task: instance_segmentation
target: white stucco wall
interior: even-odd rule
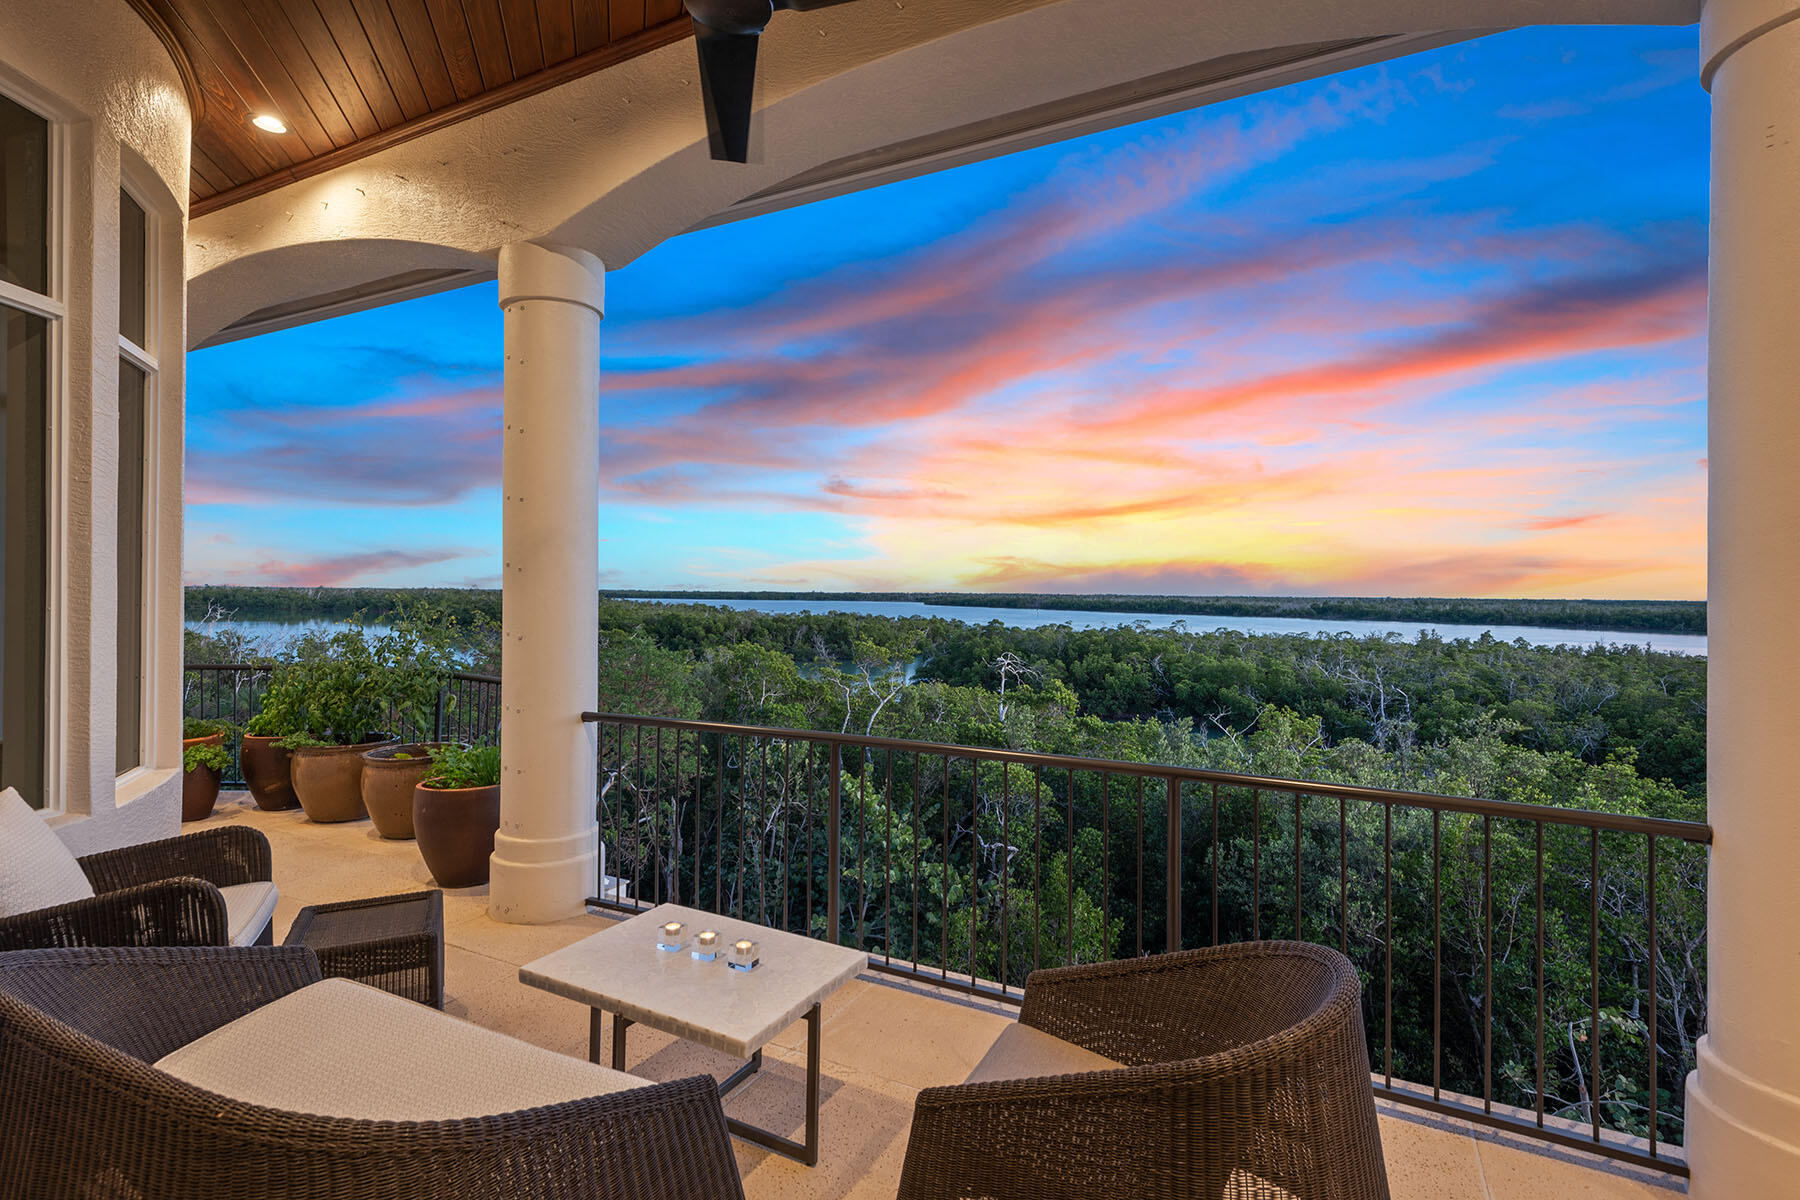
[[[180,593],[185,217],[191,124],[183,83],[162,44],[124,0],[58,0],[53,4],[0,4],[0,83],[61,126],[64,147],[61,298],[66,304],[54,375],[62,380],[53,420],[50,746],[48,799],[58,831],[79,852],[172,834],[179,829]],[[155,217],[160,280],[155,304],[161,316],[151,347],[160,364],[154,406],[153,508],[146,514],[153,574],[145,589],[155,622],[145,646],[148,725],[142,769],[115,780],[116,646],[116,543],[118,488],[118,197],[123,168]]]

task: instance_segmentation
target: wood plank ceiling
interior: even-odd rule
[[[130,0],[175,56],[195,109],[189,213],[198,216],[678,40],[692,31],[680,0]],[[274,115],[288,126],[285,134],[271,134],[251,125],[253,116]]]

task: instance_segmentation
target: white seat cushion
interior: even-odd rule
[[[1008,1026],[967,1078],[969,1083],[1035,1078],[1116,1069],[1124,1065],[1027,1025],[1015,1023]]]
[[[14,916],[95,896],[94,889],[74,856],[36,810],[30,808],[15,789],[0,790],[0,916]]]
[[[226,905],[230,939],[232,945],[243,946],[253,945],[267,927],[272,918],[278,897],[277,887],[270,881],[257,881],[244,884],[224,886],[220,890]]]
[[[237,1100],[284,1111],[357,1119],[415,1121],[454,1119],[505,1113],[646,1086],[648,1081],[486,1030],[416,1003],[349,980],[327,979],[288,994],[167,1055],[154,1065],[198,1087]]]

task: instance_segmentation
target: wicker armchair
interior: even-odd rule
[[[242,1015],[321,978],[311,950],[285,948],[48,949],[0,955],[0,1130],[0,1191],[8,1195],[205,1200],[234,1197],[304,1200],[418,1200],[555,1197],[571,1200],[743,1200],[736,1165],[715,1082],[701,1077],[499,1115],[445,1121],[377,1121],[311,1116],[245,1104],[185,1083],[150,1063]]]
[[[94,854],[76,860],[96,891],[96,896],[0,919],[0,951],[79,946],[229,946],[230,922],[220,888],[272,880],[270,846],[264,834],[246,826],[223,826],[196,833]],[[263,931],[261,945],[270,942],[273,930]]]
[[[1358,980],[1351,962],[1333,950],[1299,942],[1255,942],[1103,964],[1035,971],[1028,979],[1019,1021],[1125,1066],[1088,1073],[930,1088],[918,1096],[899,1193],[902,1200],[978,1197],[1000,1200],[1097,1196],[1333,1200],[1387,1200],[1388,1191],[1365,1046]]]

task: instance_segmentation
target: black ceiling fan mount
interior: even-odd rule
[[[848,0],[683,0],[694,23],[704,104],[712,158],[721,161],[747,163],[752,119],[757,53],[760,37],[777,10],[806,11],[852,2]]]

